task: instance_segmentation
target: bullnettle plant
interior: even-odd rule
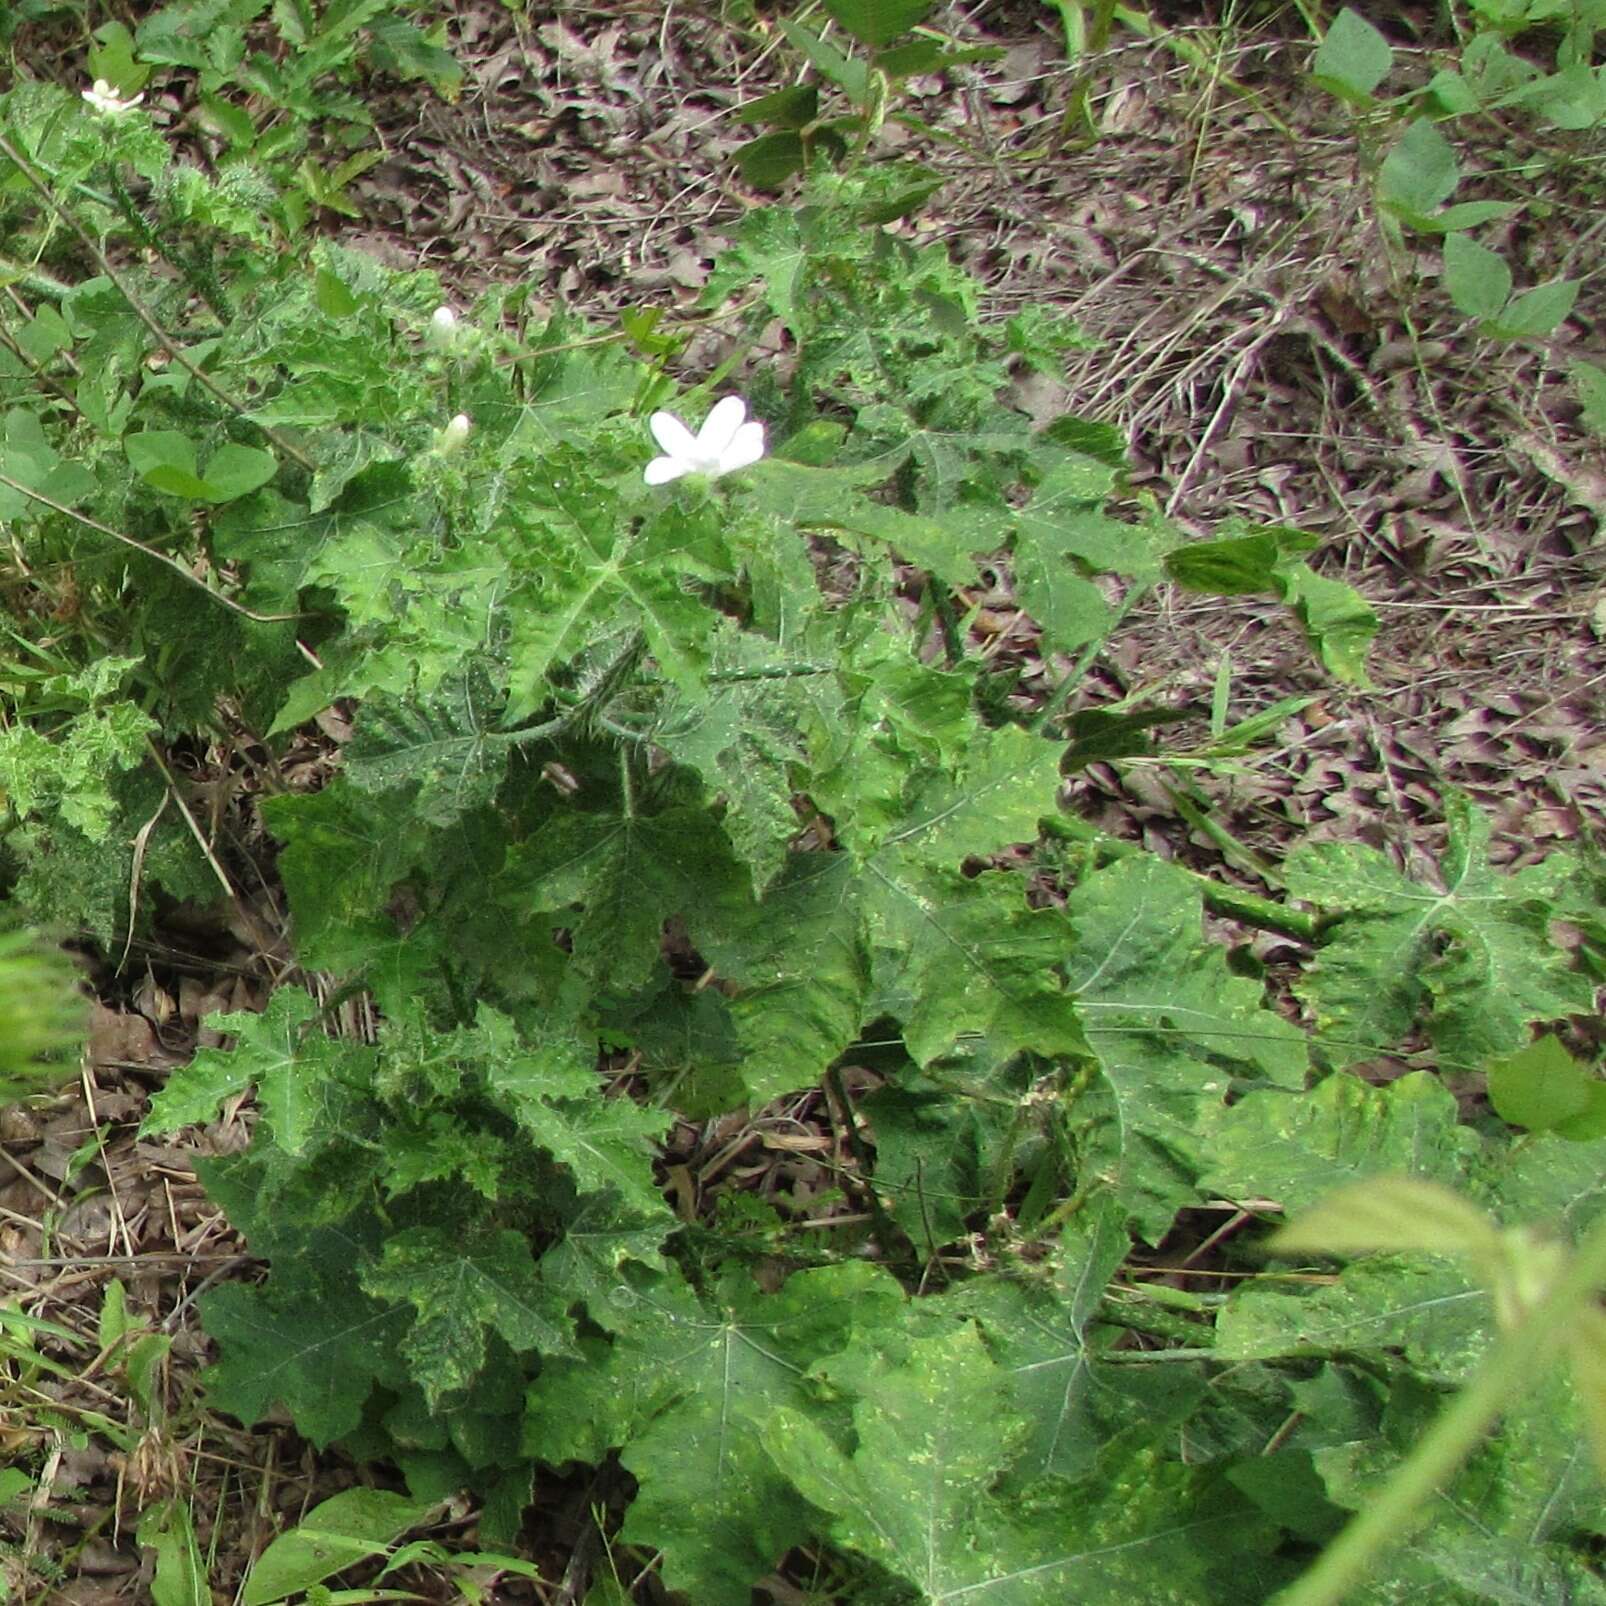
[[[1513,874],[1490,867],[1483,817],[1452,797],[1443,861],[1414,879],[1362,845],[1301,845],[1256,894],[1099,835],[1060,807],[1065,777],[1086,762],[1165,765],[1163,709],[1077,705],[1091,658],[1159,585],[1280,600],[1338,686],[1363,684],[1373,614],[1297,530],[1242,528],[1191,540],[1130,490],[1116,431],[1072,414],[1036,425],[1009,401],[1013,377],[1055,368],[1080,333],[1052,308],[998,316],[945,250],[899,231],[912,186],[896,166],[811,174],[800,202],[749,211],[710,277],[697,315],[730,335],[722,371],[684,388],[648,314],[601,331],[510,286],[454,309],[432,273],[392,271],[328,239],[289,251],[271,177],[243,161],[209,176],[177,160],[134,96],[20,83],[0,98],[0,207],[38,260],[0,342],[0,514],[14,547],[4,869],[19,910],[121,953],[165,905],[245,899],[267,856],[196,804],[254,751],[255,800],[303,974],[166,1080],[141,1130],[172,1134],[250,1090],[257,1120],[247,1151],[200,1162],[201,1179],[267,1270],[203,1294],[209,1407],[251,1423],[282,1406],[309,1440],[398,1467],[393,1533],[468,1487],[487,1543],[513,1544],[538,1466],[618,1465],[626,1506],[617,1542],[656,1557],[666,1586],[717,1606],[804,1550],[825,1593],[863,1601],[1269,1601],[1358,1513],[1384,1513],[1328,1567],[1372,1569],[1358,1599],[1589,1600],[1601,1592],[1602,1501],[1579,1435],[1603,1416],[1596,1310],[1606,1139],[1600,1080],[1534,1027],[1591,1011],[1603,950],[1599,871],[1563,853]],[[661,1168],[671,1131],[746,1108],[755,1142],[782,1142],[797,1109],[836,1134],[819,1193]],[[1357,1179],[1403,1171],[1419,1186],[1297,1229],[1281,1262],[1244,1247],[1225,1275],[1160,1277],[1172,1233],[1304,1212]],[[1433,1464],[1438,1499],[1409,1553],[1382,1549],[1422,1507],[1419,1440],[1488,1366],[1511,1385]],[[1205,936],[1206,907],[1300,943],[1299,1021],[1269,1006],[1252,957]],[[974,644],[983,576],[1005,575],[1035,629],[1043,682]],[[313,790],[282,783],[270,755],[333,703],[355,712],[332,779]],[[1442,1073],[1492,1070],[1510,1102],[1469,1123]],[[1276,729],[1278,710],[1219,728],[1211,762],[1229,763]],[[1385,1050],[1418,1067],[1382,1085],[1353,1072]],[[1541,1257],[1492,1218],[1555,1232]],[[743,362],[778,325],[785,361]],[[341,1027],[361,994],[372,1030]]]

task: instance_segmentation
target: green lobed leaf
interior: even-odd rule
[[[1207,1161],[1202,1133],[1209,1112],[1225,1104],[1229,1089],[1246,1082],[1300,1088],[1307,1068],[1304,1036],[1262,1004],[1259,985],[1230,973],[1224,951],[1202,939],[1199,893],[1187,874],[1154,858],[1132,858],[1090,875],[1071,894],[1066,911],[1075,934],[1066,959],[1069,989],[1108,1091],[1114,1189],[1147,1240],[1158,1243],[1178,1207],[1196,1197],[1196,1177]]]
[[[620,1459],[641,1485],[620,1533],[623,1541],[663,1550],[665,1583],[713,1606],[745,1606],[752,1584],[809,1531],[808,1515],[764,1451],[763,1425],[778,1407],[804,1407],[812,1397],[807,1372],[814,1361],[852,1343],[854,1336],[895,1320],[905,1298],[889,1274],[867,1264],[848,1264],[794,1274],[776,1294],[762,1294],[744,1271],[727,1274],[705,1307],[668,1281],[644,1288],[632,1305],[614,1310],[619,1329],[608,1362],[586,1378],[567,1372],[559,1385],[596,1386],[634,1399],[639,1415]]]
[[[830,1536],[906,1581],[922,1602],[984,1601],[1003,1606],[1041,1602],[1142,1600],[1172,1606],[1213,1597],[1207,1579],[1235,1545],[1251,1543],[1259,1525],[1227,1495],[1208,1516],[1181,1517],[1179,1505],[1193,1514],[1205,1509],[1187,1478],[1142,1462],[1127,1464],[1097,1484],[1046,1488],[1034,1497],[1007,1503],[992,1493],[998,1468],[1014,1456],[1026,1425],[1011,1405],[1007,1377],[989,1356],[969,1323],[942,1336],[912,1341],[901,1359],[857,1370],[853,1447],[844,1450],[815,1417],[784,1406],[771,1416],[763,1438],[771,1458],[809,1502],[830,1515]],[[1240,1588],[1254,1588],[1256,1570],[1251,1564],[1237,1573]]]
[[[1206,1128],[1209,1157],[1201,1179],[1208,1191],[1231,1200],[1270,1199],[1289,1212],[1304,1210],[1339,1188],[1355,1186],[1378,1174],[1400,1173],[1456,1185],[1469,1175],[1480,1151],[1476,1135],[1458,1123],[1456,1100],[1439,1078],[1426,1072],[1410,1074],[1378,1087],[1344,1072],[1329,1075],[1308,1092],[1274,1089],[1252,1091],[1232,1106],[1216,1112]]]
[[[521,1233],[506,1229],[468,1241],[441,1227],[413,1227],[387,1237],[378,1263],[359,1270],[362,1290],[378,1300],[412,1303],[417,1315],[402,1345],[411,1376],[420,1384],[433,1407],[445,1396],[470,1387],[485,1363],[488,1334],[494,1332],[515,1351],[564,1352],[572,1347],[571,1327],[561,1298],[538,1278],[528,1243]]]
[[[1458,794],[1446,802],[1450,839],[1439,871],[1443,889],[1403,877],[1381,853],[1368,848],[1335,845],[1301,846],[1289,857],[1283,876],[1290,895],[1321,905],[1338,919],[1295,989],[1316,1015],[1323,1054],[1336,1064],[1352,1063],[1392,1048],[1414,1025],[1423,1024],[1442,1056],[1475,1067],[1523,1046],[1531,1023],[1590,1009],[1592,990],[1548,938],[1549,919],[1573,870],[1563,854],[1510,875],[1495,872],[1487,862],[1488,820]]]

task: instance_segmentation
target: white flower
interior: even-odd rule
[[[137,94],[126,100],[121,98],[115,86],[103,79],[96,79],[90,89],[82,92],[82,97],[96,113],[102,116],[117,117],[143,102],[143,93]]]
[[[450,306],[442,305],[433,312],[430,319],[427,334],[428,344],[436,349],[448,350],[454,345],[457,333],[458,321],[455,313]]]
[[[665,455],[654,458],[646,467],[644,477],[648,485],[661,485],[693,473],[714,479],[758,461],[765,453],[764,425],[759,421],[746,419],[746,405],[740,397],[728,396],[715,405],[695,437],[678,417],[663,411],[654,413],[649,421],[652,434]]]
[[[468,439],[472,425],[468,415],[460,413],[454,416],[439,434],[437,444],[439,451],[443,454],[451,454],[460,449]]]

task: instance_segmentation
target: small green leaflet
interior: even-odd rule
[[[1547,1035],[1489,1068],[1488,1086],[1491,1103],[1502,1119],[1534,1131],[1551,1131],[1579,1141],[1606,1137],[1606,1081],[1590,1073],[1572,1057],[1556,1037]]]
[[[1363,105],[1393,67],[1393,51],[1387,41],[1370,22],[1352,8],[1346,6],[1333,21],[1312,60],[1310,70],[1316,81],[1334,93]]]

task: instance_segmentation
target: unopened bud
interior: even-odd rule
[[[441,350],[449,349],[455,343],[458,321],[456,315],[450,306],[443,305],[435,309],[430,318],[427,338],[430,345]]]
[[[471,429],[471,421],[468,415],[460,413],[452,418],[440,433],[438,443],[440,451],[444,454],[454,453],[462,447],[468,439]]]

